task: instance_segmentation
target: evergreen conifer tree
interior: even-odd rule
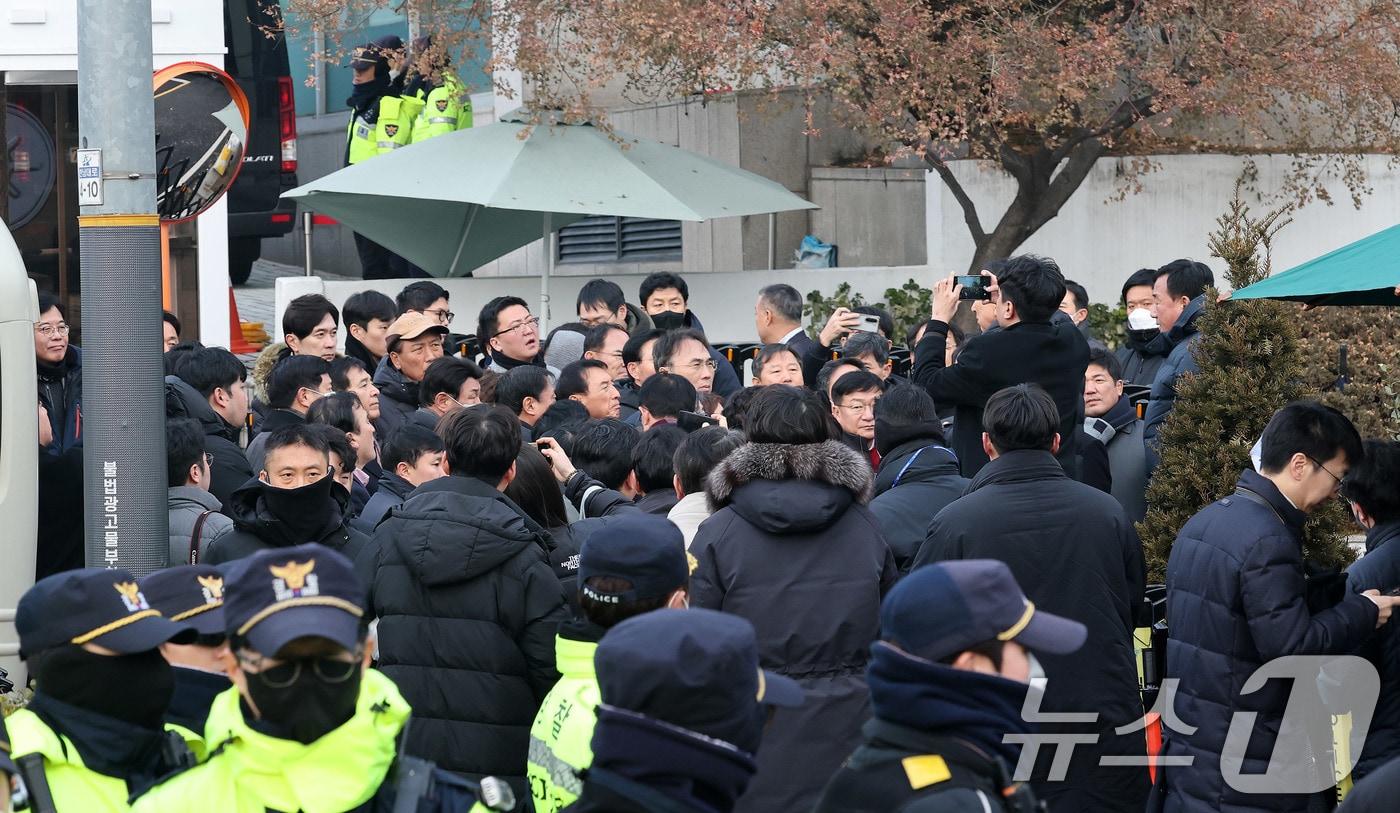
[[[1160,462],[1146,491],[1149,509],[1139,527],[1151,582],[1162,582],[1172,544],[1185,522],[1208,504],[1233,492],[1239,474],[1251,466],[1250,451],[1275,411],[1291,401],[1318,395],[1304,384],[1304,360],[1299,338],[1297,307],[1290,303],[1265,300],[1217,301],[1216,291],[1207,289],[1205,309],[1198,323],[1202,335],[1193,351],[1201,372],[1179,379],[1175,406],[1158,434]],[[1285,207],[1255,218],[1240,197],[1240,186],[1209,243],[1213,255],[1227,262],[1226,278],[1235,290],[1265,278],[1270,272],[1269,250],[1273,236],[1288,223]],[[1316,512],[1310,520],[1303,552],[1310,563],[1332,568],[1353,559],[1343,540],[1340,504],[1333,509]]]

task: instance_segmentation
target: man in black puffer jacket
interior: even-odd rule
[[[1240,475],[1235,492],[1203,508],[1182,527],[1171,549],[1166,575],[1168,631],[1167,678],[1178,682],[1174,700],[1176,715],[1190,730],[1165,727],[1162,754],[1168,767],[1159,768],[1158,789],[1164,813],[1308,811],[1334,780],[1331,765],[1314,764],[1312,742],[1331,740],[1330,725],[1299,725],[1300,713],[1312,704],[1294,702],[1292,692],[1317,680],[1270,680],[1265,686],[1244,688],[1265,663],[1289,656],[1347,655],[1355,651],[1389,615],[1398,597],[1347,592],[1309,607],[1303,560],[1303,527],[1307,514],[1333,500],[1352,464],[1362,458],[1362,441],[1351,423],[1337,411],[1313,402],[1296,402],[1276,412],[1262,435],[1260,474],[1249,468]],[[1276,781],[1266,794],[1239,788],[1240,777],[1267,772],[1273,777],[1288,776],[1287,783]],[[1233,742],[1241,722],[1247,731],[1244,744]],[[1190,767],[1169,767],[1183,757],[1191,757]],[[1227,783],[1224,771],[1233,771],[1237,780]],[[1292,725],[1284,727],[1285,708]]]
[[[406,749],[473,780],[488,773],[511,782],[518,798],[526,798],[525,771],[530,728],[540,703],[558,678],[555,666],[555,634],[566,616],[563,590],[547,559],[548,534],[500,491],[511,481],[521,443],[517,418],[502,407],[474,406],[456,412],[443,429],[450,476],[423,483],[378,525],[372,543],[356,566],[370,588],[370,614],[379,618],[380,669],[395,681],[415,711]]]
[[[744,424],[751,442],[733,452],[712,470],[706,490],[714,513],[699,528],[689,549],[696,560],[691,578],[691,606],[726,612],[749,620],[756,628],[761,666],[799,681],[808,697],[801,709],[781,709],[769,724],[757,756],[758,771],[736,809],[740,813],[812,810],[826,781],[860,741],[860,728],[870,714],[865,668],[878,633],[880,600],[899,578],[894,560],[867,505],[873,489],[867,459],[833,437],[828,410],[810,390],[776,384],[759,388]]]
[[[907,572],[913,557],[924,540],[930,521],[947,505],[962,496],[970,481],[960,475],[957,457],[947,446],[934,402],[922,388],[908,385],[892,387],[875,405],[875,443],[882,460],[875,479],[876,496],[868,506],[879,521],[885,538],[902,573]]]
[[[1041,709],[1051,713],[1097,713],[1097,722],[1041,722],[1041,733],[1095,735],[1098,741],[1075,745],[1064,781],[1051,780],[1044,749],[1032,779],[1037,796],[1046,801],[1052,813],[1106,812],[1141,813],[1148,791],[1148,773],[1143,767],[1102,767],[1101,756],[1145,758],[1145,739],[1140,731],[1117,734],[1115,729],[1137,722],[1143,715],[1132,640],[1135,618],[1145,590],[1144,564],[1138,535],[1113,496],[1068,478],[1054,456],[1061,420],[1051,396],[1036,385],[1016,385],[990,397],[982,417],[985,450],[992,459],[971,482],[967,494],[936,515],[912,567],[948,560],[997,559],[1005,562],[1035,607],[1083,623],[1089,632],[1085,648],[1093,657],[1045,654],[1043,661],[1047,682]]]
[[[244,558],[264,549],[293,547],[311,542],[319,543],[353,559],[368,545],[368,537],[350,527],[349,493],[333,479],[329,471],[329,447],[323,435],[306,424],[283,427],[266,435],[264,466],[255,480],[251,480],[233,493],[227,513],[234,519],[235,531],[211,542],[201,563],[219,564]]]
[[[1358,466],[1353,466],[1347,478],[1345,493],[1356,519],[1366,530],[1365,555],[1348,568],[1348,587],[1357,592],[1375,588],[1387,593],[1400,585],[1400,488],[1400,442],[1369,440],[1365,444],[1363,462]],[[1382,685],[1381,694],[1358,763],[1352,773],[1356,781],[1400,755],[1400,628],[1388,628],[1376,634],[1368,643],[1363,653],[1374,663],[1381,675]]]

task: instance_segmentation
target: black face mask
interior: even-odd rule
[[[39,691],[67,704],[141,727],[158,730],[162,727],[162,718],[170,702],[174,689],[174,674],[158,649],[129,655],[105,656],[89,652],[77,645],[68,645],[46,652],[34,669]]]
[[[314,742],[347,722],[354,716],[359,695],[362,673],[359,663],[347,665],[337,661],[327,661],[328,670],[318,669],[317,658],[291,662],[275,667],[275,671],[299,668],[289,685],[283,686],[277,676],[264,673],[246,675],[248,695],[260,714],[261,720],[281,736],[305,744]],[[327,681],[322,675],[323,670],[328,675],[347,666],[353,667],[350,676],[338,682]],[[270,685],[269,680],[277,682],[277,686]]]
[[[319,542],[327,529],[329,507],[335,503],[331,490],[336,484],[329,472],[321,479],[298,488],[278,488],[267,482],[260,482],[263,503],[269,513],[285,527],[290,545],[310,542]]]
[[[679,312],[667,310],[650,316],[655,328],[662,330],[670,330],[682,328],[685,324],[686,312],[684,311]]]

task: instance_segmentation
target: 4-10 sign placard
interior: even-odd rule
[[[78,201],[79,206],[103,205],[102,149],[78,149],[77,154]]]

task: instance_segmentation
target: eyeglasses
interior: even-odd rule
[[[212,468],[213,458],[212,454],[208,452],[203,452],[203,459],[207,467]]]
[[[866,403],[857,402],[850,404],[837,404],[836,407],[848,410],[852,414],[857,416],[862,415],[868,410],[873,410],[875,407],[875,403],[866,404]]]
[[[509,332],[524,328],[537,328],[540,321],[538,317],[532,316],[522,321],[512,325],[491,335],[493,338]]]
[[[289,661],[281,661],[263,656],[253,656],[243,652],[237,654],[238,662],[259,670],[251,675],[269,688],[286,689],[295,684],[302,674],[304,667],[308,666],[321,681],[330,684],[346,683],[355,673],[363,657],[363,650],[357,649],[351,661],[325,657],[297,659]]]
[[[440,323],[445,325],[451,322],[455,317],[455,313],[445,309],[430,309],[423,312],[426,314],[434,316]]]
[[[1325,472],[1337,482],[1334,490],[1342,491],[1346,485],[1344,479],[1336,475],[1321,462],[1314,458],[1308,455],[1308,459],[1312,461],[1318,468]]]
[[[54,335],[65,336],[69,335],[70,329],[70,325],[66,323],[35,323],[35,331],[46,338]]]
[[[707,368],[712,371],[717,369],[717,362],[712,358],[707,358],[703,359],[696,359],[684,365],[680,365],[679,369],[684,369],[693,372],[697,372],[703,368]],[[671,369],[678,369],[674,365],[662,369],[667,372]]]

